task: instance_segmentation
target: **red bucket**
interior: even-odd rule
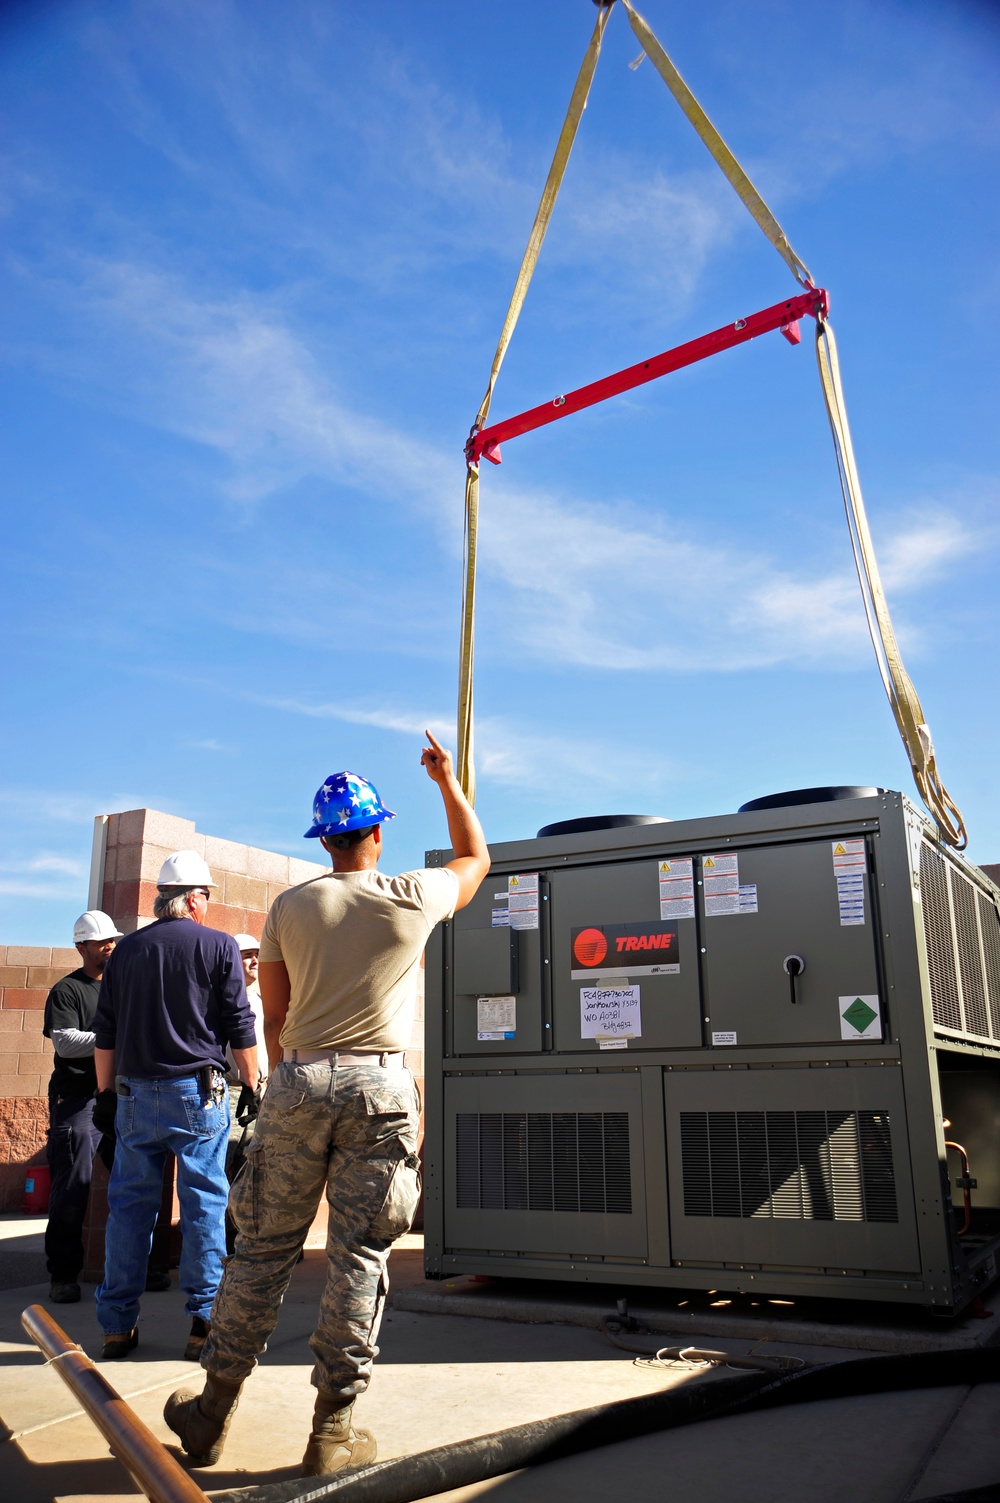
[[[35,1165],[27,1168],[22,1206],[23,1213],[47,1213],[51,1187],[51,1174],[48,1165]]]

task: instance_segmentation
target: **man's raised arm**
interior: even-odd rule
[[[439,787],[445,808],[450,840],[455,857],[445,865],[458,877],[459,893],[456,910],[463,908],[471,901],[490,868],[490,856],[481,824],[461,788],[454,773],[451,754],[427,730],[426,734],[429,746],[423,749],[421,760],[429,776]]]

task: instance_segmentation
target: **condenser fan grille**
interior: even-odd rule
[[[888,1112],[882,1111],[796,1111],[681,1112],[680,1127],[685,1216],[884,1222],[898,1221]]]
[[[632,1214],[629,1118],[627,1112],[508,1112],[456,1114],[457,1150],[457,1208],[463,1209],[616,1213]]]

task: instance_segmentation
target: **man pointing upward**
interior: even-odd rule
[[[420,762],[441,791],[454,857],[444,868],[415,870],[392,878],[376,870],[383,850],[382,824],[393,817],[370,782],[346,771],[329,777],[316,794],[309,838],[318,838],[331,857],[332,871],[279,895],[269,913],[261,943],[259,974],[271,1075],[246,1165],[234,1185],[229,1207],[239,1233],[218,1294],[202,1363],[209,1376],[200,1396],[178,1391],[167,1403],[164,1418],[199,1465],[217,1461],[241,1387],[276,1324],[280,1303],[324,1190],[329,1203],[328,1276],[310,1346],[316,1358],[312,1381],[318,1392],[302,1475],[327,1475],[368,1465],[377,1455],[373,1436],[350,1425],[353,1402],[368,1387],[387,1285],[386,1264],[392,1242],[409,1228],[419,1198],[418,1093],[402,1058],[411,1036],[421,955],[434,926],[471,902],[491,864],[483,831],[453,772],[451,756],[428,731]]]

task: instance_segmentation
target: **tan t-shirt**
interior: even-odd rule
[[[458,896],[458,879],[453,871],[443,868],[417,870],[392,877],[373,870],[326,874],[278,895],[268,914],[260,949],[260,962],[284,961],[290,980],[290,1004],[280,1038],[282,1048],[400,1051],[409,1047],[414,1015],[420,958],[429,935],[438,922],[452,917]]]

